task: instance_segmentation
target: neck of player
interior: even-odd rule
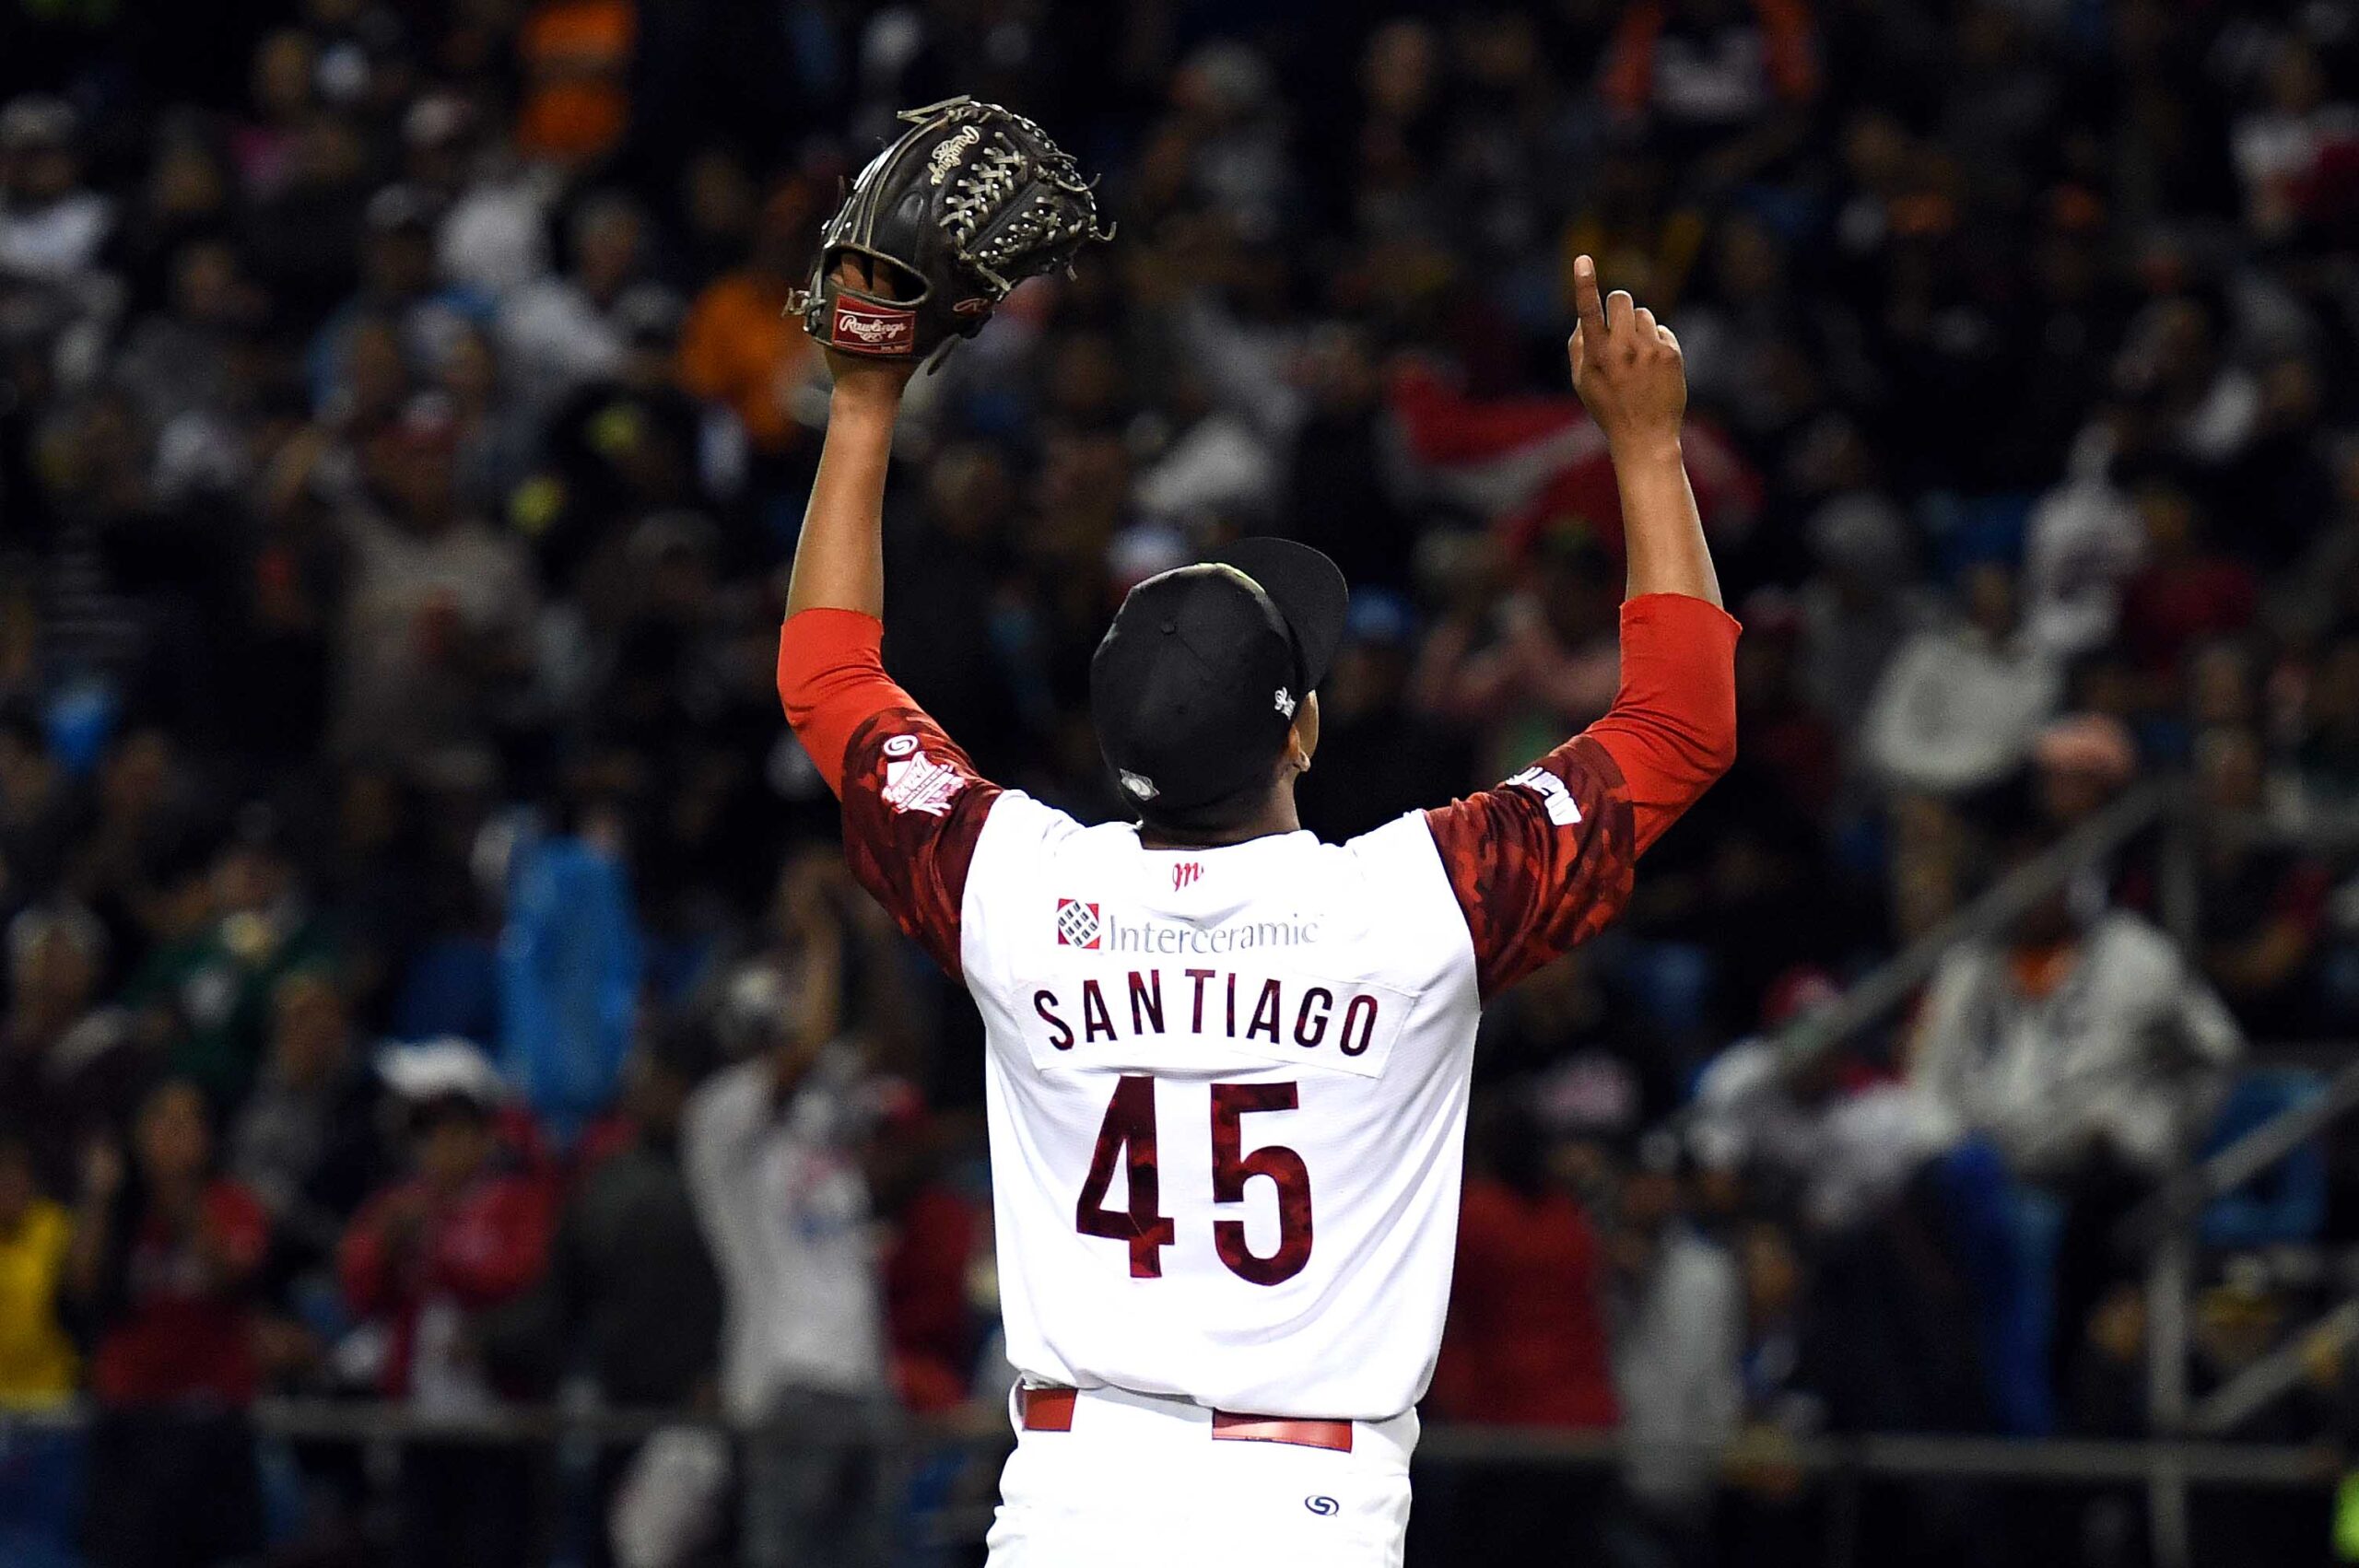
[[[1138,832],[1141,847],[1150,849],[1180,849],[1221,848],[1262,837],[1298,831],[1301,825],[1294,796],[1292,771],[1275,784],[1262,808],[1248,822],[1232,828],[1187,832],[1162,828],[1142,822]]]

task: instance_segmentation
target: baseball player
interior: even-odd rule
[[[1282,539],[1251,539],[1133,589],[1093,658],[1090,701],[1107,766],[1138,820],[1091,826],[987,778],[883,671],[881,509],[900,392],[932,345],[917,323],[941,283],[839,216],[815,277],[810,316],[835,377],[828,427],[792,571],[778,673],[785,713],[842,804],[846,855],[859,879],[977,1001],[987,1029],[986,1090],[1001,1291],[1017,1435],[989,1546],[995,1568],[1086,1564],[1398,1565],[1409,1505],[1408,1467],[1450,1288],[1472,1053],[1484,1000],[1605,926],[1630,894],[1635,860],[1732,760],[1734,640],[1680,457],[1685,382],[1676,338],[1622,291],[1602,298],[1591,261],[1578,262],[1572,382],[1610,442],[1628,532],[1621,691],[1610,713],[1498,787],[1330,846],[1298,826],[1293,783],[1317,761],[1318,695],[1344,628],[1347,586],[1326,556]],[[907,152],[905,167],[957,161],[955,123]],[[914,209],[856,189],[849,209]],[[898,146],[862,176],[891,180]]]

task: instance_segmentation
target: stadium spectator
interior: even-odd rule
[[[720,1284],[679,1164],[681,1123],[687,1093],[702,1078],[703,1044],[683,1031],[659,1036],[634,1055],[626,1081],[621,1114],[587,1140],[581,1155],[587,1167],[558,1221],[543,1290],[551,1320],[529,1314],[526,1320],[540,1333],[537,1353],[578,1345],[593,1385],[604,1402],[624,1409],[686,1408],[710,1396],[718,1351],[722,1302]]]
[[[976,1319],[974,1270],[988,1256],[988,1219],[984,1209],[945,1171],[943,1130],[911,1083],[890,1079],[878,1086],[882,1115],[863,1164],[877,1214],[890,1228],[881,1270],[886,1318],[892,1353],[894,1385],[903,1407],[918,1414],[943,1413],[968,1403],[981,1336]]]
[[[858,1059],[834,1036],[835,1000],[808,981],[767,1008],[754,1055],[710,1078],[687,1106],[681,1147],[691,1196],[722,1277],[725,1306],[721,1375],[723,1408],[747,1434],[741,1544],[748,1564],[771,1568],[817,1559],[858,1566],[886,1560],[886,1484],[866,1444],[886,1429],[891,1397],[881,1282],[870,1232],[873,1203],[858,1154],[863,1133]]]
[[[1485,768],[1503,776],[1534,754],[1537,737],[1576,730],[1606,711],[1620,676],[1614,617],[1621,595],[1620,566],[1585,528],[1570,523],[1541,540],[1529,587],[1510,593],[1495,610],[1455,614],[1435,631],[1416,677],[1419,704],[1438,720],[1483,727]]]
[[[1819,85],[1810,11],[1787,0],[1654,0],[1625,10],[1604,64],[1603,97],[1610,111],[1626,120],[1651,120],[1652,142],[1675,153],[1713,149],[1716,180],[1728,183],[1754,173],[1799,135],[1802,126],[1791,111],[1813,98]]]
[[[121,1125],[138,1095],[147,1065],[123,1012],[99,1002],[106,950],[103,930],[88,912],[70,906],[27,907],[7,929],[9,1010],[0,1024],[0,1100],[30,1144],[41,1188],[55,1195],[72,1192],[83,1141]]]
[[[1632,1527],[1672,1562],[1696,1562],[1708,1548],[1713,1482],[1719,1457],[1739,1431],[1743,1410],[1742,1362],[1746,1340],[1745,1302],[1741,1267],[1725,1247],[1698,1230],[1689,1218],[1676,1144],[1652,1134],[1621,1181],[1607,1245],[1613,1281],[1613,1374],[1625,1445],[1620,1476],[1630,1498]]]
[[[657,1034],[636,1051],[625,1079],[620,1113],[587,1134],[580,1155],[584,1169],[557,1220],[546,1273],[537,1290],[485,1327],[499,1360],[532,1372],[542,1388],[556,1386],[555,1373],[581,1373],[603,1405],[635,1411],[702,1410],[713,1404],[722,1303],[719,1281],[680,1167],[679,1132],[686,1096],[704,1072],[706,1042],[684,1027]],[[597,1517],[605,1521],[634,1468],[652,1463],[661,1445],[602,1445],[593,1469]],[[604,1564],[617,1561],[612,1531],[595,1531],[592,1562]]]
[[[2113,1161],[2151,1179],[2165,1171],[2178,1141],[2202,1125],[2226,1070],[2242,1051],[2242,1034],[2208,984],[2183,961],[2162,933],[2137,915],[2114,909],[2078,919],[2060,894],[2035,908],[1999,942],[1964,945],[1947,958],[1931,981],[1912,1058],[1911,1077],[1966,1127],[1992,1136],[2020,1176],[2036,1180],[2066,1178],[2086,1160]]]
[[[216,1173],[216,1147],[205,1094],[193,1081],[169,1078],[147,1094],[134,1124],[128,1159],[118,1145],[100,1138],[87,1151],[68,1269],[69,1287],[94,1336],[90,1386],[101,1411],[90,1441],[85,1547],[95,1568],[195,1568],[251,1553],[261,1544],[262,1516],[254,1443],[245,1412],[257,1389],[255,1286],[269,1247],[267,1216],[252,1192]]]
[[[1554,1143],[1523,1082],[1485,1093],[1470,1121],[1469,1159],[1448,1324],[1426,1410],[1450,1422],[1592,1432],[1611,1430],[1621,1419],[1610,1359],[1607,1259],[1603,1244],[1573,1185],[1576,1162]],[[1561,1522],[1543,1521],[1513,1504],[1525,1476],[1481,1472],[1440,1474],[1421,1501],[1421,1541],[1450,1540],[1468,1561],[1522,1562],[1567,1549],[1602,1551],[1597,1518],[1614,1505],[1609,1487],[1590,1478],[1565,1477],[1560,1494],[1566,1505]]]
[[[508,856],[506,927],[502,934],[499,977],[500,1068],[546,1132],[566,1146],[612,1099],[621,1080],[641,979],[642,944],[619,840],[621,830],[609,813],[590,811],[573,834],[521,833]]]
[[[1322,728],[1318,768],[1301,779],[1297,796],[1306,820],[1332,839],[1356,836],[1434,800],[1449,797],[1470,770],[1467,742],[1461,729],[1428,719],[1411,707],[1410,695],[1416,629],[1414,608],[1397,597],[1363,590],[1354,600],[1342,649],[1321,698]]]
[[[1961,614],[1916,633],[1893,654],[1863,719],[1862,743],[1879,777],[1896,788],[1950,795],[1997,783],[2022,765],[2062,695],[2062,673],[2053,653],[2032,642],[2018,625],[2014,579],[2003,566],[1985,563],[1966,574]]]
[[[2315,963],[2324,928],[2329,881],[2324,865],[2308,854],[2267,841],[2266,766],[2261,742],[2249,729],[2223,725],[2199,735],[2192,761],[2203,826],[2197,894],[2203,971],[2248,1031],[2259,1032],[2295,1027],[2313,993]]]
[[[265,1036],[270,994],[280,977],[326,958],[334,940],[311,904],[302,871],[276,817],[264,806],[242,812],[230,837],[213,860],[202,892],[191,887],[170,940],[156,944],[125,988],[126,1001],[160,1023],[170,1040],[169,1067],[205,1088],[218,1107],[238,1105],[252,1083]]]
[[[480,1328],[484,1315],[518,1298],[538,1281],[546,1265],[551,1224],[548,1192],[538,1176],[505,1169],[497,1114],[503,1089],[487,1059],[463,1041],[408,1047],[387,1059],[387,1076],[405,1105],[411,1175],[372,1196],[353,1221],[341,1244],[337,1270],[348,1308],[382,1333],[379,1389],[430,1413],[463,1414],[491,1409],[500,1397],[496,1370],[487,1363]],[[412,1568],[440,1564],[494,1568],[527,1560],[535,1521],[536,1456],[510,1446],[442,1440],[408,1444],[403,1456],[398,1557]]]
[[[1460,1241],[1448,1329],[1430,1398],[1437,1416],[1493,1424],[1609,1429],[1621,1419],[1608,1360],[1603,1248],[1585,1212],[1548,1164],[1548,1148],[1530,1109],[1510,1098],[1492,1103],[1481,1126],[1470,1132],[1480,1163],[1462,1191]]]
[[[483,298],[441,283],[435,274],[434,236],[441,207],[434,193],[398,183],[375,192],[363,211],[365,232],[359,253],[359,288],[323,323],[309,353],[315,410],[335,409],[339,394],[353,383],[357,334],[367,328],[390,328],[408,375],[422,379],[441,360],[454,339],[470,326],[482,326],[487,307]]]
[[[423,397],[409,404],[387,427],[368,434],[362,449],[367,489],[341,505],[337,521],[349,553],[348,583],[338,638],[339,681],[334,701],[336,746],[347,756],[394,755],[449,767],[486,743],[500,711],[528,673],[528,635],[537,586],[528,558],[514,540],[460,510],[456,490],[456,429],[447,405]]]
[[[164,431],[176,420],[217,417],[239,394],[240,355],[251,345],[251,330],[263,302],[243,275],[236,249],[219,239],[193,238],[170,255],[170,289],[166,307],[133,325],[114,372],[135,399],[147,426]]]
[[[1711,1062],[1699,1077],[1687,1139],[1702,1169],[1743,1178],[1760,1191],[1775,1194],[1810,1230],[1827,1235],[1872,1223],[1890,1210],[1923,1164],[1943,1150],[1955,1134],[1946,1117],[1909,1087],[1888,1082],[1847,1084],[1840,1061],[1822,1059],[1799,1071],[1788,1066],[1775,1038],[1754,1037],[1732,1046]],[[1790,977],[1767,1020],[1780,1026],[1831,1000],[1836,992],[1824,975],[1805,974]]]
[[[517,143],[527,154],[570,165],[590,164],[613,149],[628,126],[630,113],[629,72],[638,41],[638,8],[628,0],[540,0],[524,17],[515,43],[526,81],[516,128]]]
[[[65,1207],[41,1195],[36,1175],[32,1147],[20,1132],[0,1128],[0,1407],[34,1408],[62,1404],[72,1397],[77,1386],[79,1358],[61,1316],[72,1216]]]
[[[2070,1367],[2081,1352],[2079,1328],[2122,1270],[2117,1234],[2119,1223],[2208,1127],[2244,1045],[2243,1035],[2213,989],[2160,930],[2136,914],[2116,908],[2079,914],[2060,891],[2032,909],[1999,940],[1966,943],[1947,955],[1931,982],[1914,1042],[1910,1078],[1965,1129],[1990,1139],[2017,1179],[2052,1193],[2065,1207],[2056,1268],[2052,1389],[2070,1386]],[[2029,846],[2019,838],[2011,854],[2019,860]]]
[[[82,129],[73,106],[58,98],[27,94],[0,106],[0,287],[21,298],[48,291],[65,299],[89,287],[97,276],[92,267],[114,221],[113,203],[87,186],[78,145]]]
[[[678,327],[677,303],[660,291],[645,290],[617,300],[614,313],[622,341],[613,367],[581,383],[551,414],[539,434],[547,462],[530,487],[513,496],[511,516],[534,540],[548,581],[567,586],[585,564],[611,565],[616,536],[651,514],[692,511],[708,499],[701,462],[703,409],[674,381],[670,369]]]
[[[355,1035],[347,1000],[334,976],[323,969],[290,972],[272,989],[270,1038],[257,1082],[233,1126],[229,1144],[228,1170],[261,1201],[271,1222],[273,1278],[281,1284],[331,1262],[350,1220],[383,1173],[384,1153],[379,1129],[380,1082]]]
[[[2206,549],[2195,499],[2179,489],[2158,484],[2145,486],[2135,499],[2144,528],[2143,564],[2123,587],[2123,632],[2128,651],[2142,669],[2155,675],[2176,675],[2192,649],[2212,638],[2243,632],[2255,612],[2259,586],[2250,568],[2228,555]]]
[[[669,293],[643,277],[648,245],[647,220],[632,199],[609,192],[590,197],[574,212],[568,226],[568,273],[532,280],[510,289],[500,301],[497,326],[501,360],[510,369],[514,392],[536,415],[585,383],[618,371],[627,347],[627,308],[666,310]]]
[[[1814,1435],[1825,1422],[1825,1401],[1811,1384],[1818,1369],[1805,1357],[1825,1348],[1813,1329],[1807,1296],[1808,1268],[1790,1236],[1776,1223],[1764,1221],[1746,1225],[1738,1240],[1746,1299],[1746,1337],[1743,1359],[1744,1429],[1731,1457],[1728,1491],[1721,1500],[1725,1539],[1746,1542],[1748,1557],[1768,1568],[1802,1568],[1821,1548],[1807,1475],[1792,1461],[1796,1443]]]
[[[744,265],[715,279],[693,300],[681,333],[679,382],[690,392],[732,412],[756,451],[775,457],[803,439],[794,402],[795,391],[817,370],[810,341],[785,314],[788,295],[802,285],[806,228],[819,216],[812,193],[792,183],[778,190],[763,204]]]

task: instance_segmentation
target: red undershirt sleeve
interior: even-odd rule
[[[1611,709],[1585,731],[1613,755],[1625,781],[1634,819],[1635,852],[1643,853],[1734,761],[1737,730],[1733,659],[1741,626],[1725,612],[1698,598],[1654,593],[1625,603],[1621,619],[1622,664],[1619,691]]]
[[[961,973],[959,918],[968,871],[991,804],[1003,791],[978,776],[966,754],[886,674],[880,655],[883,624],[872,615],[838,609],[812,609],[789,617],[781,630],[777,675],[780,696],[787,719],[827,784],[841,800],[846,859],[855,877],[929,954],[954,977]]]
[[[1602,930],[1628,899],[1637,859],[1733,762],[1735,739],[1733,654],[1739,626],[1721,610],[1697,598],[1660,593],[1628,601],[1622,610],[1622,679],[1615,703],[1604,717],[1501,785],[1426,814],[1472,937],[1482,994],[1485,1000]]]

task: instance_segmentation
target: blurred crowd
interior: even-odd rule
[[[1236,532],[1285,532],[1335,556],[1356,588],[1304,819],[1337,837],[1507,775],[1611,702],[1623,567],[1612,473],[1564,372],[1570,258],[1583,252],[1679,329],[1694,386],[1687,456],[1743,639],[1738,768],[1650,855],[1620,925],[1499,1001],[1485,1023],[1458,1292],[1429,1418],[1627,1431],[1632,1457],[1585,1494],[1515,1476],[1439,1475],[1420,1492],[1418,1562],[1819,1562],[1826,1504],[1790,1445],[1825,1432],[2143,1433],[2145,1301],[2116,1237],[2175,1160],[2316,1091],[2260,1047],[2350,1038],[2359,993],[2359,24],[2344,7],[2134,0],[1131,1],[250,0],[203,7],[0,1],[0,1405],[95,1404],[88,1438],[0,1442],[0,1558],[111,1568],[230,1562],[903,1562],[910,1500],[989,1496],[989,1475],[880,1459],[907,1418],[999,1400],[976,1017],[841,872],[827,792],[776,710],[774,631],[826,403],[823,368],[785,308],[837,189],[910,106],[968,91],[1039,118],[1102,180],[1120,240],[1019,293],[911,393],[887,515],[889,667],[992,776],[1093,818],[1115,813],[1086,711],[1087,656],[1126,587]],[[1900,1024],[1796,1072],[1767,1040],[2078,825],[2163,775],[2192,781],[2191,852],[2139,837],[1999,934],[1955,950]],[[2204,1218],[2198,1389],[2279,1351],[2345,1223],[2340,1174],[2315,1153]],[[450,1439],[411,1446],[390,1490],[349,1445],[255,1446],[245,1411],[262,1393],[385,1398],[454,1417],[548,1399],[724,1413],[740,1442],[689,1425],[585,1459]],[[1933,1563],[1998,1561],[1987,1492],[1928,1485],[1867,1500],[1866,1538]],[[2137,1494],[2057,1492],[2023,1527],[2093,1566],[2142,1562]],[[2340,1436],[2353,1407],[2343,1347],[2325,1340],[2248,1435]],[[2212,1516],[2204,1562],[2316,1561],[2323,1514]]]

